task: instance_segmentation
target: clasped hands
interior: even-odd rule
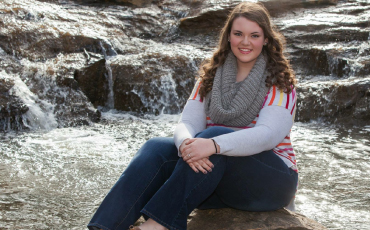
[[[204,173],[211,172],[214,166],[210,160],[209,161],[209,157],[216,152],[215,145],[211,139],[197,138],[189,138],[184,140],[179,149],[181,154],[184,161],[186,161],[193,170],[197,173],[200,171]]]

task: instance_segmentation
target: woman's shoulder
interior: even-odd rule
[[[294,110],[297,98],[295,87],[291,86],[291,90],[292,89],[290,93],[284,92],[284,90],[278,88],[278,87],[274,85],[269,89],[264,102],[263,107],[268,106],[280,106],[290,110]]]

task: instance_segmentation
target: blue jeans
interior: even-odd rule
[[[88,226],[90,230],[98,229],[111,230],[127,230],[142,214],[146,218],[151,218],[171,230],[185,230],[187,226],[187,216],[196,208],[202,209],[230,207],[250,211],[267,211],[276,210],[288,205],[295,193],[299,174],[292,170],[272,151],[265,151],[251,156],[241,157],[233,157],[214,154],[209,159],[215,165],[211,172],[206,174],[194,172],[185,161],[178,157],[177,150],[172,138],[153,138],[146,142],[133,158],[129,165],[107,195],[93,217]],[[198,133],[196,137],[209,138],[228,133],[234,130],[222,127],[212,127]]]

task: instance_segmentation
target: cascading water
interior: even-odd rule
[[[172,74],[168,74],[170,75],[161,76],[160,83],[160,87],[158,87],[158,88],[162,95],[160,99],[160,104],[162,104],[163,105],[162,112],[166,112],[166,108],[173,106],[176,108],[176,112],[179,113],[182,106],[177,102],[179,98],[176,91],[176,84],[172,76]]]
[[[179,102],[179,98],[176,89],[177,86],[172,76],[172,73],[167,74],[169,75],[161,76],[159,80],[154,80],[150,82],[150,88],[156,91],[156,96],[151,97],[147,97],[145,91],[143,91],[141,86],[135,86],[131,92],[138,96],[140,98],[141,102],[146,109],[147,107],[150,112],[155,113],[164,114],[162,113],[170,114],[177,113],[181,112],[182,106]]]
[[[58,124],[55,118],[54,113],[54,106],[47,102],[39,99],[37,95],[33,94],[25,84],[19,77],[13,77],[15,84],[9,91],[10,95],[15,95],[19,97],[25,105],[27,105],[29,109],[22,117],[23,125],[31,129],[40,129],[51,130],[57,127]]]
[[[109,43],[107,41],[104,43],[109,44],[108,48],[109,46],[108,53],[104,46],[102,42],[99,43],[101,47],[102,51],[103,54],[106,61],[105,63],[105,67],[107,72],[105,75],[106,79],[108,83],[108,92],[106,104],[107,109],[114,109],[114,92],[113,88],[114,86],[114,82],[112,74],[112,70],[110,66],[110,59],[117,55],[116,51],[115,51]]]
[[[22,103],[29,108],[27,112],[21,115],[16,115],[14,119],[17,125],[13,128],[16,129],[21,130],[25,127],[33,130],[38,129],[51,130],[57,127],[58,124],[54,115],[54,106],[46,101],[41,99],[33,93],[29,89],[19,76],[9,76],[4,70],[0,74],[3,79],[11,79],[14,83],[13,87],[8,91],[9,96],[13,96],[19,98]],[[11,126],[10,120],[6,120],[2,126],[4,130],[9,130]]]
[[[105,66],[107,70],[107,74],[104,75],[106,76],[108,83],[108,89],[109,93],[108,94],[108,98],[106,104],[106,105],[108,109],[114,109],[114,96],[113,85],[114,83],[112,75],[112,69],[111,69],[109,60],[106,60],[106,62]]]

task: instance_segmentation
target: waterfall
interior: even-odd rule
[[[109,91],[107,100],[106,105],[107,108],[110,109],[114,109],[114,90],[113,92],[114,83],[112,75],[112,70],[110,66],[110,59],[115,56],[117,55],[116,51],[114,50],[108,41],[105,41],[105,44],[108,44],[109,50],[108,48],[108,53],[102,42],[100,40],[100,43],[99,43],[102,49],[103,54],[106,60],[105,65],[107,71],[107,75],[106,73],[105,76],[108,82],[108,91]]]
[[[110,66],[110,61],[108,60],[106,60],[105,66],[107,70],[107,74],[105,74],[105,76],[108,82],[108,90],[109,88],[108,98],[106,103],[106,107],[109,109],[114,109],[114,95],[113,86],[114,84],[112,74],[112,70]]]
[[[26,84],[21,80],[19,76],[13,76],[14,83],[15,83],[13,87],[9,90],[9,94],[16,96],[29,108],[26,113],[22,115],[22,122],[25,127],[32,129],[43,129],[50,130],[56,128],[58,124],[54,116],[54,106],[46,101],[39,99],[39,97],[30,91]],[[6,74],[3,70],[2,74]]]
[[[161,111],[162,115],[164,111],[165,113],[165,109],[171,107],[169,106],[173,106],[177,108],[175,109],[179,109],[183,106],[178,103],[179,98],[176,91],[176,83],[173,78],[171,73],[168,74],[160,77],[160,84],[158,88],[159,91],[161,95],[159,102],[163,107]]]

